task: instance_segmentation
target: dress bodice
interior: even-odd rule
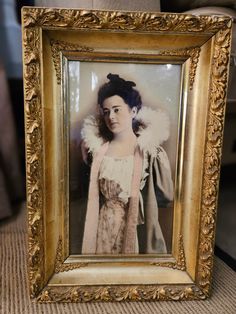
[[[100,191],[106,199],[118,199],[123,202],[127,203],[130,196],[131,188],[131,184],[133,171],[134,161],[134,157],[133,155],[122,157],[113,157],[105,155],[102,162],[100,167],[99,178]]]

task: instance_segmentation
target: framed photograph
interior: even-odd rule
[[[23,47],[24,71],[27,196],[29,236],[29,277],[31,297],[41,302],[57,302],[179,300],[204,299],[210,295],[213,259],[217,199],[231,39],[231,18],[221,16],[201,16],[139,12],[96,11],[26,7],[22,10],[23,22]]]

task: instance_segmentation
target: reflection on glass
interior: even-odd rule
[[[92,72],[92,90],[93,92],[96,88],[98,84],[98,78],[95,72]]]
[[[80,82],[80,62],[76,62],[72,61],[73,62],[69,62],[69,93],[70,111],[73,112],[79,112],[80,94],[80,88],[79,90]]]

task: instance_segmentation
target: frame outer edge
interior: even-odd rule
[[[207,126],[206,130],[207,134],[205,148],[203,176],[202,203],[200,222],[199,253],[197,268],[197,282],[202,291],[206,296],[210,296],[212,278],[214,253],[214,249],[216,226],[216,219],[220,173],[224,124],[227,96],[226,90],[229,76],[230,54],[232,35],[232,19],[227,25],[214,36],[212,73],[212,77],[209,89],[209,105]]]
[[[41,87],[41,64],[40,60],[41,44],[41,29],[38,27],[33,27],[27,28],[23,22],[22,31],[23,52],[24,82],[24,95],[25,117],[25,130],[26,174],[27,207],[28,213],[28,263],[30,291],[30,295],[33,299],[43,289],[45,280],[44,276],[45,272],[45,267],[44,262],[45,258],[44,245],[44,235],[43,212],[44,201],[43,196],[44,177],[43,172],[43,140],[42,117],[42,100],[40,95]],[[25,21],[25,11],[23,7],[22,12],[22,20]]]
[[[126,11],[93,10],[62,8],[40,8],[24,7],[25,15],[24,24],[28,27],[33,27],[38,26],[46,29],[65,28],[71,29],[92,30],[132,31],[142,31],[146,32],[151,31],[155,32],[172,31],[182,33],[189,33],[193,32],[198,33],[205,32],[214,34],[224,27],[226,27],[230,17],[201,15],[201,16],[187,14],[175,13]]]
[[[217,194],[217,187],[219,183],[220,162],[224,117],[226,98],[225,88],[227,84],[228,77],[230,42],[230,19],[218,17],[213,18],[190,16],[185,17],[180,14],[168,14],[171,16],[150,13],[132,12],[85,11],[61,9],[22,8],[23,34],[24,78],[26,160],[28,224],[28,242],[29,252],[28,261],[31,297],[38,296],[38,302],[53,302],[57,301],[70,302],[79,302],[95,300],[106,301],[113,300],[117,301],[126,300],[169,300],[204,299],[209,293],[212,275],[213,255]],[[42,100],[40,96],[41,86],[41,65],[40,61],[41,43],[40,37],[42,29],[60,29],[64,28],[71,29],[96,30],[103,29],[117,31],[151,31],[155,32],[172,31],[183,33],[193,32],[198,33],[204,31],[215,35],[215,42],[219,43],[214,48],[214,55],[213,78],[210,89],[214,89],[214,82],[220,79],[224,97],[213,99],[218,93],[211,90],[209,114],[207,125],[207,133],[203,177],[202,207],[200,220],[201,224],[199,250],[199,258],[197,268],[197,285],[171,288],[171,285],[166,287],[155,287],[148,292],[148,287],[131,287],[114,289],[110,287],[82,288],[71,288],[68,294],[64,291],[54,294],[57,289],[49,286],[44,287],[45,281],[45,263],[44,240],[45,234],[43,218],[44,201],[43,196],[44,177],[43,166],[43,153]],[[222,52],[224,48],[227,61],[223,61],[217,55],[217,48]],[[158,19],[166,23],[165,29],[161,28],[163,24],[158,23]],[[217,76],[214,71],[222,72],[222,66],[224,74]],[[118,297],[119,289],[123,292],[122,297]],[[215,127],[214,120],[217,120],[217,130]],[[175,18],[175,25],[170,17]],[[97,21],[92,19],[97,16]],[[139,22],[144,21],[144,26]],[[82,21],[86,26],[81,26]],[[194,21],[200,23],[195,25]],[[219,104],[215,101],[219,99]]]

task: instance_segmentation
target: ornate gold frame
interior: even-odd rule
[[[91,11],[69,9],[27,8],[23,9],[23,40],[26,152],[28,224],[29,246],[28,255],[30,291],[31,296],[41,302],[73,302],[139,300],[183,300],[204,299],[210,295],[212,272],[216,213],[223,130],[231,39],[231,28],[232,22],[229,17],[133,12]],[[80,51],[80,58],[104,60],[141,60],[145,63],[157,62],[178,63],[183,64],[183,82],[178,157],[176,171],[176,186],[173,243],[173,251],[171,256],[143,256],[99,259],[95,257],[69,256],[68,245],[68,228],[66,224],[68,212],[66,135],[64,89],[61,68],[64,59],[76,59]],[[119,48],[113,46],[113,39],[118,43]],[[127,272],[131,272],[133,279],[126,276]],[[145,276],[140,274],[140,270],[145,271]],[[90,278],[100,273],[94,280]]]

